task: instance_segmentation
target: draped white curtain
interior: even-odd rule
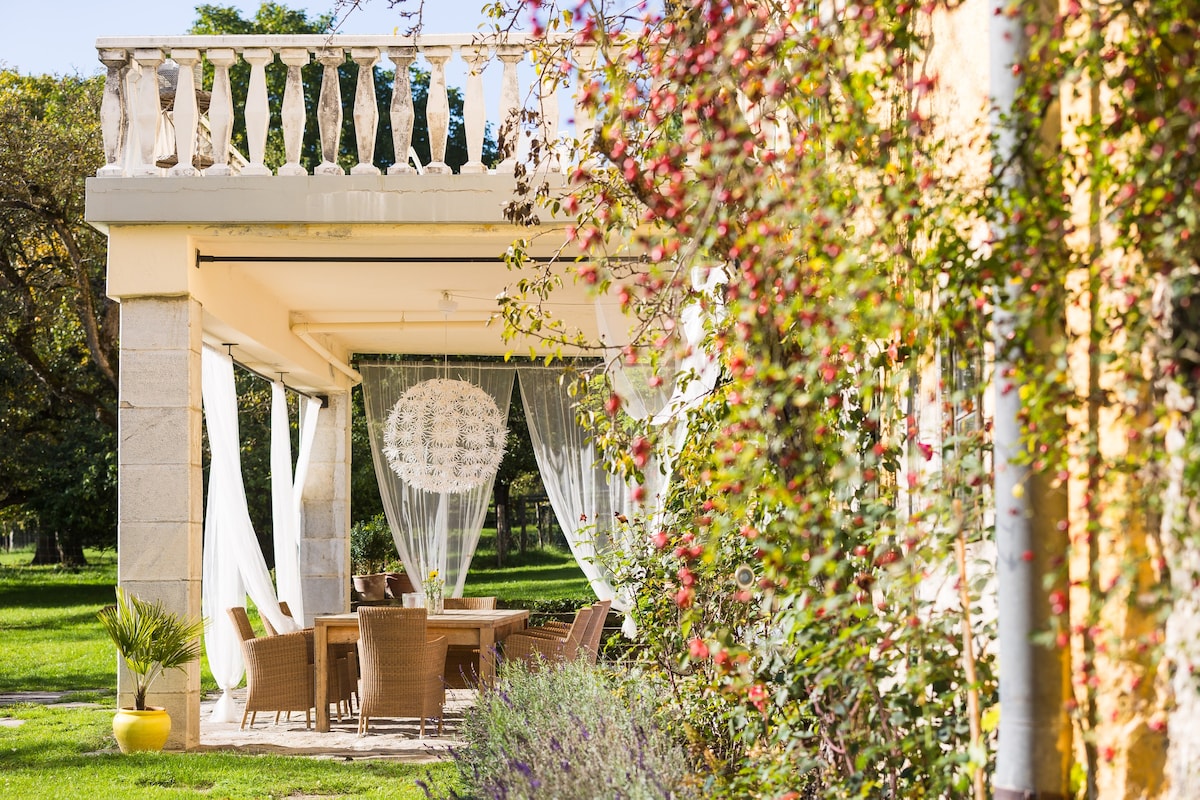
[[[315,398],[301,397],[299,404],[299,423],[300,433],[298,455],[293,476],[291,448],[291,433],[285,385],[277,381],[272,383],[272,424],[271,457],[272,514],[276,583],[279,600],[287,602],[293,618],[299,622],[305,620],[300,571],[300,542],[302,527],[301,517],[303,494],[321,402]]]
[[[280,631],[296,630],[298,626],[280,611],[272,582],[248,513],[240,462],[236,395],[232,358],[205,345],[202,356],[202,388],[204,415],[211,453],[203,548],[202,613],[210,623],[205,636],[205,646],[211,670],[223,693],[213,712],[213,720],[236,721],[237,717],[230,692],[240,681],[244,670],[238,635],[226,612],[228,607],[244,605],[247,592],[261,613]]]
[[[657,426],[670,425],[682,419],[687,411],[695,406],[713,389],[719,373],[719,364],[702,346],[705,333],[706,316],[699,302],[687,303],[681,311],[677,330],[687,349],[678,364],[667,363],[660,365],[659,374],[667,378],[655,386],[650,385],[652,374],[649,366],[641,364],[627,364],[622,354],[630,339],[630,320],[616,304],[599,297],[595,304],[598,328],[605,351],[607,373],[617,394],[622,398],[624,411],[635,419],[646,420]],[[717,286],[726,281],[726,274],[722,268],[698,269],[692,271],[691,278],[694,290],[713,298]]]
[[[429,572],[435,569],[444,581],[448,597],[461,597],[470,562],[478,542],[494,486],[494,480],[464,493],[453,494],[424,492],[407,484],[391,470],[382,451],[384,430],[388,413],[405,391],[422,381],[443,378],[466,381],[480,387],[492,397],[503,417],[507,418],[512,394],[513,370],[509,367],[492,368],[478,365],[431,364],[364,364],[358,369],[363,376],[364,401],[375,469],[385,512],[400,557],[416,589],[420,591]]]
[[[523,367],[520,371],[520,389],[532,443],[540,474],[556,518],[578,563],[599,600],[613,600],[613,608],[628,611],[627,599],[616,593],[612,574],[596,558],[615,548],[624,550],[630,543],[623,538],[629,530],[617,522],[618,513],[629,517],[642,510],[634,507],[631,485],[606,470],[589,432],[579,423],[576,398],[570,396],[569,385],[559,370]],[[653,462],[645,468],[645,505],[658,505],[664,486],[661,473]]]

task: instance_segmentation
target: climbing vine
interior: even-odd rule
[[[508,330],[577,346],[587,342],[551,315],[545,302],[563,280],[577,280],[618,301],[631,323],[621,362],[649,367],[665,382],[691,346],[677,324],[682,306],[697,302],[708,313],[703,348],[721,364],[721,381],[686,419],[690,429],[664,516],[635,521],[642,545],[610,557],[632,594],[648,662],[671,674],[696,758],[727,796],[980,797],[996,752],[993,399],[1018,393],[1016,463],[1037,486],[1068,497],[1044,595],[1050,617],[1037,645],[1072,653],[1075,786],[1092,796],[1108,771],[1134,768],[1136,746],[1164,763],[1166,712],[1161,687],[1165,616],[1190,584],[1176,574],[1190,548],[1181,522],[1195,512],[1194,391],[1200,368],[1194,324],[1200,71],[1196,69],[1197,3],[1066,3],[1061,10],[1020,18],[1019,91],[1011,108],[989,122],[987,99],[946,105],[964,90],[937,32],[989,23],[977,3],[709,1],[614,13],[602,2],[567,8],[533,2],[527,11],[551,35],[571,29],[572,47],[546,45],[545,69],[584,74],[580,108],[596,125],[575,147],[563,190],[547,182],[529,190],[545,213],[570,213],[568,271],[526,263],[529,236],[513,245],[509,265],[523,272],[504,302]],[[615,391],[594,426],[613,466],[637,477],[647,451],[665,446],[661,428],[628,420]],[[1136,725],[1155,735],[1128,746],[1104,720]],[[696,277],[722,271],[716,294],[696,290]]]

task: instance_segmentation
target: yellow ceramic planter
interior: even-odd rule
[[[125,708],[119,710],[113,718],[113,732],[121,751],[125,753],[163,750],[171,729],[171,719],[164,708],[153,707],[145,710],[137,710]]]

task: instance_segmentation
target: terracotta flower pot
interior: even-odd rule
[[[385,573],[353,576],[353,585],[361,600],[371,602],[384,600],[386,596],[387,584],[387,577]]]
[[[161,751],[165,745],[171,729],[171,720],[166,710],[160,707],[152,707],[145,710],[139,710],[124,708],[118,710],[113,720],[113,732],[122,753]]]

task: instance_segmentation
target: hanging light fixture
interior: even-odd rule
[[[479,387],[466,381],[448,379],[448,351],[444,377],[424,381],[409,388],[392,407],[385,424],[383,451],[391,469],[409,485],[427,492],[452,494],[465,492],[487,483],[494,477],[504,453],[506,438],[506,422],[493,399]],[[447,318],[458,306],[445,291],[439,306]]]

